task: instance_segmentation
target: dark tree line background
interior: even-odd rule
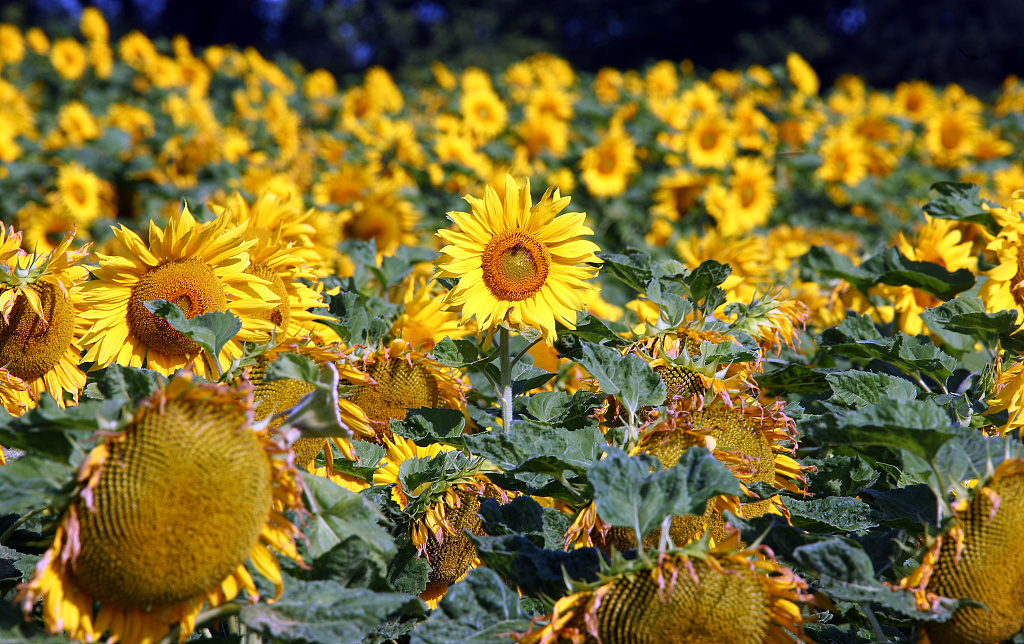
[[[421,78],[435,58],[457,68],[472,64],[495,70],[535,52],[550,51],[568,59],[576,68],[594,71],[603,66],[637,69],[654,60],[690,58],[700,70],[781,62],[789,51],[801,52],[827,84],[843,73],[858,73],[874,86],[891,87],[903,80],[918,78],[941,84],[956,82],[984,96],[995,90],[1007,74],[1024,72],[1024,1],[894,0],[490,0],[481,3],[464,0],[94,0],[0,0],[0,20],[25,26],[46,25],[49,31],[72,28],[82,5],[94,4],[104,11],[116,37],[135,27],[154,37],[184,33],[197,48],[214,43],[256,47],[269,58],[279,51],[299,59],[308,68],[323,67],[342,77],[379,64],[407,78]]]

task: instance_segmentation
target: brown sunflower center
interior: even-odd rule
[[[952,150],[959,147],[964,136],[964,132],[962,127],[957,121],[951,120],[946,120],[941,127],[941,143],[943,147],[948,150]]]
[[[150,349],[166,355],[188,355],[198,353],[200,347],[171,326],[167,321],[152,313],[145,307],[144,302],[159,299],[165,300],[177,305],[188,319],[213,311],[227,311],[227,303],[223,288],[209,265],[194,259],[186,259],[165,264],[149,271],[140,278],[133,288],[127,307],[127,323],[132,334]]]
[[[59,363],[73,340],[75,321],[74,308],[53,284],[43,282],[32,286],[32,290],[39,296],[41,309],[46,319],[46,323],[32,310],[24,294],[19,296],[10,313],[8,323],[0,317],[0,366],[5,367],[18,378],[29,379],[41,377]]]
[[[604,153],[603,151],[599,159],[598,170],[603,174],[609,174],[613,173],[616,167],[616,158],[614,152],[610,151]]]
[[[75,183],[70,187],[69,192],[76,206],[84,206],[87,200],[88,196],[83,185],[79,183]]]
[[[408,414],[408,410],[440,406],[441,399],[440,390],[436,376],[432,374],[429,368],[421,364],[409,364],[406,360],[399,358],[390,358],[373,364],[366,372],[377,382],[377,388],[362,385],[352,391],[349,400],[363,410],[368,418],[381,428],[381,432],[386,436],[391,435],[388,426],[391,419],[404,420]]]
[[[712,130],[705,130],[700,137],[700,146],[705,150],[711,150],[716,147],[718,139],[717,133]]]
[[[1007,640],[1024,628],[1024,552],[1020,547],[1020,535],[1024,527],[1024,475],[1012,474],[991,482],[988,487],[997,495],[998,507],[991,496],[978,492],[973,498],[967,511],[959,517],[964,531],[961,551],[956,540],[950,537],[943,539],[937,566],[927,586],[928,591],[949,598],[967,597],[983,603],[987,607],[967,606],[958,609],[946,623],[927,626],[929,636],[933,642],[991,642]]]
[[[742,468],[751,480],[768,483],[775,482],[775,457],[771,444],[765,435],[742,417],[739,408],[714,407],[696,415],[693,419],[703,427],[713,429],[711,436],[716,440],[716,449],[729,452],[737,452],[742,460]]]
[[[506,301],[522,301],[536,294],[544,285],[547,279],[551,264],[551,256],[546,246],[529,233],[519,229],[511,229],[494,236],[484,249],[482,260],[483,281],[495,299]]]
[[[280,304],[271,309],[256,314],[257,317],[270,321],[282,330],[288,330],[291,318],[291,313],[288,294],[285,284],[278,274],[265,264],[253,262],[244,272],[270,282],[272,290],[279,296]]]
[[[702,561],[693,560],[691,573],[680,570],[671,588],[663,590],[649,572],[640,572],[633,577],[618,579],[596,609],[599,639],[605,642],[690,642],[696,644],[708,644],[724,642],[762,642],[767,638],[770,619],[768,594],[752,568],[738,567],[721,572]],[[694,582],[691,575],[699,580],[699,584]]]
[[[272,498],[272,475],[269,461],[255,434],[246,428],[246,416],[235,408],[198,401],[176,400],[151,408],[126,429],[123,440],[114,440],[93,493],[94,510],[80,500],[76,507],[80,528],[81,549],[73,573],[78,585],[96,600],[126,607],[141,608],[168,606],[193,598],[217,587],[247,559],[270,513]]]

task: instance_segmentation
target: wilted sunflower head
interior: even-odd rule
[[[348,395],[349,400],[363,410],[369,419],[378,443],[391,436],[390,423],[392,419],[403,420],[407,417],[409,410],[423,408],[442,408],[461,409],[465,403],[465,386],[454,371],[444,367],[420,351],[413,349],[406,341],[396,340],[382,351],[368,356],[364,362],[364,372],[375,384],[357,384]]]
[[[735,537],[709,552],[699,544],[670,552],[654,561],[626,561],[615,556],[594,585],[575,584],[575,592],[557,601],[546,622],[535,626],[528,632],[513,635],[513,639],[524,644],[597,641],[607,644],[678,642],[713,644],[724,642],[743,644],[788,643],[803,636],[803,620],[799,604],[811,599],[804,591],[806,584],[790,570],[777,563],[766,549],[739,550]]]
[[[353,366],[349,357],[338,347],[321,347],[314,345],[300,345],[295,343],[276,346],[262,354],[248,372],[249,381],[254,385],[255,420],[271,419],[268,425],[273,428],[280,427],[286,416],[285,412],[296,406],[302,398],[316,389],[316,385],[306,381],[289,378],[266,379],[267,370],[271,363],[281,355],[293,353],[310,359],[320,366],[329,362],[335,365],[341,379],[351,384],[345,386],[339,385],[338,410],[341,423],[359,437],[372,438],[374,433],[364,412],[345,396],[350,385],[369,386],[374,382],[367,374]],[[297,466],[312,470],[316,456],[322,451],[329,465],[334,457],[327,438],[298,438],[292,446]],[[347,438],[335,437],[330,439],[346,459],[357,460],[351,443]],[[333,473],[332,468],[328,466],[327,473]]]
[[[957,524],[936,540],[925,556],[922,566],[902,582],[902,586],[915,591],[920,609],[924,610],[946,598],[951,599],[966,598],[983,603],[986,607],[966,606],[959,607],[948,620],[942,623],[929,623],[924,627],[932,644],[965,644],[973,642],[993,642],[1007,640],[1024,628],[1024,551],[1020,546],[1020,536],[1024,530],[1024,459],[1010,459],[999,465],[988,482],[975,488],[972,498],[956,504]]]
[[[75,236],[72,231],[47,255],[27,254],[12,255],[0,263],[0,363],[15,377],[28,383],[30,389],[19,394],[22,403],[31,407],[42,392],[47,392],[63,407],[66,391],[76,403],[87,379],[78,367],[81,353],[78,341],[89,326],[79,314],[81,299],[75,286],[88,278],[87,268],[77,265],[88,254],[90,243],[79,249],[70,249]]]
[[[128,644],[161,639],[175,623],[182,625],[181,642],[192,632],[195,618],[206,602],[217,604],[232,599],[241,588],[256,597],[256,588],[244,564],[247,559],[282,592],[279,564],[267,544],[298,561],[293,539],[299,531],[273,507],[276,500],[289,508],[301,504],[296,474],[284,457],[287,449],[252,429],[252,389],[194,383],[189,374],[173,378],[140,407],[122,432],[111,435],[89,453],[77,477],[81,486],[59,524],[53,546],[42,556],[32,580],[23,586],[20,596],[26,615],[41,598],[45,623],[50,632],[67,631],[73,638],[94,641],[105,633]]]
[[[401,436],[395,435],[383,441],[386,451],[384,464],[375,471],[373,485],[392,485],[391,498],[408,515],[411,540],[421,556],[425,556],[432,569],[426,590],[419,596],[435,606],[450,585],[462,578],[469,569],[479,564],[475,548],[465,533],[466,529],[477,535],[484,535],[478,513],[482,497],[494,498],[502,503],[508,502],[508,494],[491,483],[483,474],[495,471],[493,467],[478,459],[467,459],[450,446],[438,444],[423,447]],[[439,485],[436,478],[417,475],[413,470],[435,464],[435,457],[443,458],[443,485]]]

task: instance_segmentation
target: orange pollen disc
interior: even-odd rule
[[[536,294],[546,283],[551,264],[551,256],[546,246],[529,233],[519,229],[510,229],[502,232],[494,236],[485,248],[482,257],[482,267],[484,283],[495,298],[504,301],[522,301]]]

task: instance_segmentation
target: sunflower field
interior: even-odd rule
[[[1024,337],[1018,332],[1024,297],[1024,86],[1013,76],[990,98],[911,80],[883,92],[850,75],[826,89],[797,53],[768,67],[698,73],[688,61],[584,74],[553,55],[536,55],[493,73],[432,63],[432,83],[402,83],[378,67],[352,82],[228,46],[195,51],[184,37],[155,42],[135,31],[114,42],[101,13],[85,9],[78,33],[62,37],[0,24],[0,507],[0,642],[403,644],[555,643],[1024,642]]]

